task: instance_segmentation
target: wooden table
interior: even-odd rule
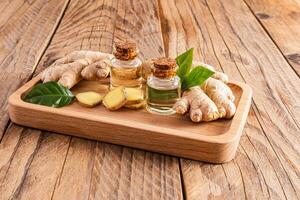
[[[295,199],[300,198],[300,9],[300,0],[157,0],[150,1],[142,0],[28,0],[0,0],[0,100],[1,104],[0,135],[0,199],[184,199]],[[19,126],[10,122],[7,112],[7,99],[10,94],[58,58],[73,50],[86,49],[112,52],[112,44],[125,36],[135,39],[139,44],[142,58],[147,58],[165,55],[173,57],[189,48],[194,47],[197,58],[204,61],[229,74],[232,79],[245,82],[253,87],[254,93],[252,105],[236,157],[233,161],[220,165],[215,165],[143,151],[105,143],[56,134]]]

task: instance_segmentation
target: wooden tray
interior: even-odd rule
[[[192,159],[216,163],[221,163],[229,161],[234,158],[248,113],[251,102],[252,90],[248,85],[240,82],[233,82],[229,84],[236,97],[235,103],[237,107],[236,115],[230,120],[219,120],[212,122],[194,123],[190,121],[188,117],[174,115],[170,116],[163,116],[151,114],[144,110],[136,111],[123,108],[118,111],[109,111],[101,105],[94,108],[85,108],[79,105],[76,101],[70,105],[60,108],[54,108],[23,102],[22,96],[41,80],[39,77],[35,77],[9,97],[9,114],[12,121],[18,124],[30,127],[81,137],[148,150]],[[75,88],[73,92],[78,92],[78,88]],[[85,90],[83,86],[82,90]]]

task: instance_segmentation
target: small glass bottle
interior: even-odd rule
[[[165,115],[169,115],[175,113],[175,112],[172,108],[174,104],[180,97],[181,92],[180,87],[180,80],[178,76],[176,76],[177,65],[175,60],[170,58],[160,58],[155,60],[151,69],[152,73],[147,80],[147,110],[152,113]]]
[[[125,41],[127,42],[116,42],[114,46],[114,57],[111,61],[110,85],[112,89],[113,88],[120,86],[141,88],[142,86],[142,69],[141,64],[142,64],[141,60],[137,58],[138,52],[137,45],[133,42]]]

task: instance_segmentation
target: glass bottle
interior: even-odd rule
[[[118,86],[133,87],[141,88],[142,86],[142,69],[141,64],[142,64],[141,60],[137,58],[138,52],[139,52],[135,43],[133,42],[125,41],[127,42],[116,42],[114,46],[114,57],[111,61],[111,67],[110,80],[111,88],[118,87]]]
[[[180,97],[181,92],[180,87],[180,77],[176,76],[176,72],[177,68],[175,60],[170,58],[159,58],[154,61],[151,71],[152,71],[152,75],[149,76],[147,80],[147,92],[146,90],[147,98],[147,110],[152,113],[158,114],[167,115],[175,113],[175,112],[172,108],[174,104]]]

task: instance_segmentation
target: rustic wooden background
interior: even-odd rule
[[[0,145],[0,199],[184,199],[300,199],[300,7],[300,0],[292,0],[144,0],[0,0],[0,7]],[[8,96],[55,60],[70,51],[81,49],[87,49],[111,52],[113,43],[124,36],[134,38],[139,44],[143,58],[165,55],[173,57],[190,47],[194,47],[197,58],[215,66],[224,71],[233,79],[245,82],[253,87],[254,93],[252,105],[241,142],[235,159],[227,164],[214,165],[83,139],[51,133],[19,126],[10,122],[7,112],[7,100]]]

